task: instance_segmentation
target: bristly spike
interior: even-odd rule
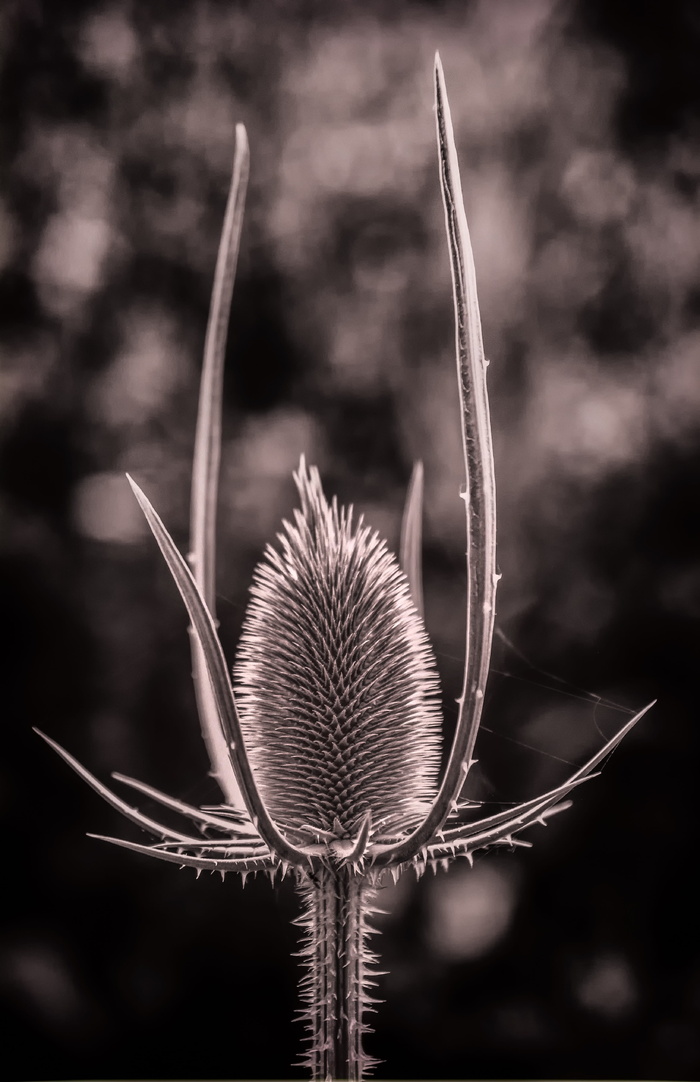
[[[341,844],[356,835],[358,839],[349,859],[358,860],[369,836],[369,817],[391,836],[405,834],[424,813],[437,788],[441,727],[439,683],[435,661],[423,624],[412,602],[408,582],[384,542],[367,527],[356,525],[325,497],[317,469],[301,462],[295,477],[301,505],[293,525],[286,523],[279,550],[270,548],[255,574],[234,671],[236,698],[243,735],[259,789],[274,821],[317,832],[321,839],[329,831]]]

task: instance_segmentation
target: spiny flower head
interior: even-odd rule
[[[285,826],[318,830],[345,837],[356,833],[368,811],[379,835],[395,835],[415,825],[425,813],[436,792],[440,745],[439,683],[433,654],[403,571],[378,534],[354,518],[351,511],[326,500],[316,468],[307,469],[303,458],[295,478],[302,507],[279,535],[280,551],[269,546],[256,572],[234,672],[238,710],[252,768],[263,799],[274,819]]]

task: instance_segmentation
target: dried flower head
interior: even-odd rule
[[[301,987],[310,1045],[305,1059],[314,1079],[361,1078],[371,1063],[361,1043],[371,1002],[366,920],[374,888],[386,870],[396,877],[409,866],[420,872],[495,845],[526,844],[517,835],[567,805],[561,801],[587,778],[647,710],[640,711],[602,749],[555,790],[485,818],[474,818],[474,805],[458,801],[472,762],[488,672],[495,611],[495,487],[484,357],[472,251],[463,206],[457,158],[441,66],[436,57],[435,81],[439,161],[455,306],[458,380],[464,454],[467,567],[465,671],[455,734],[442,778],[438,781],[440,741],[439,691],[435,664],[423,625],[420,550],[422,468],[415,467],[406,506],[399,564],[376,533],[324,496],[318,472],[302,463],[295,477],[302,505],[258,567],[234,671],[235,695],[217,634],[214,611],[214,520],[219,463],[221,392],[226,331],[241,228],[249,156],[244,128],[238,126],[232,183],[217,265],[205,351],[193,469],[190,567],[184,560],[152,506],[135,483],[130,482],[186,605],[191,622],[194,677],[203,734],[224,799],[222,806],[197,808],[120,774],[114,777],[193,822],[200,833],[181,832],[148,817],[115,794],[47,736],[48,743],[113,806],[161,841],[148,845],[117,839],[106,839],[151,857],[202,870],[275,873],[294,869],[304,908],[306,974]]]
[[[295,479],[302,500],[293,525],[285,521],[279,552],[268,546],[265,559],[256,570],[234,671],[236,698],[244,739],[258,787],[273,819],[291,829],[354,835],[369,812],[373,824],[389,837],[414,826],[425,814],[436,792],[441,726],[438,674],[423,623],[412,601],[408,581],[382,539],[361,522],[354,524],[352,513],[325,499],[318,471],[302,462]]]

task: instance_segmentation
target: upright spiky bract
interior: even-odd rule
[[[408,581],[383,540],[360,522],[354,526],[351,512],[326,501],[317,470],[302,463],[296,479],[302,506],[280,536],[281,552],[270,547],[256,571],[234,671],[234,683],[241,726],[257,783],[272,817],[287,827],[355,835],[367,814],[379,835],[396,836],[422,819],[436,791],[441,725],[438,676],[427,636],[411,599]]]
[[[183,866],[242,874],[294,870],[303,906],[305,976],[300,984],[309,1045],[305,1061],[314,1079],[361,1079],[372,1062],[363,1049],[373,958],[366,945],[373,892],[385,870],[396,878],[408,866],[421,871],[496,845],[516,845],[515,835],[564,807],[563,798],[588,777],[648,709],[639,712],[585,764],[551,792],[476,821],[471,806],[458,800],[472,761],[486,685],[495,607],[495,494],[486,377],[472,250],[462,200],[456,151],[440,60],[436,57],[435,80],[439,162],[454,294],[458,385],[463,437],[468,574],[465,671],[456,729],[445,771],[438,785],[440,733],[437,674],[422,620],[420,541],[422,466],[415,466],[402,526],[401,568],[377,535],[324,495],[317,471],[302,463],[296,478],[302,505],[257,569],[236,665],[234,694],[213,616],[214,509],[219,455],[222,372],[227,318],[239,241],[248,158],[246,132],[238,126],[232,183],[213,290],[198,413],[192,509],[192,543],[188,566],[149,501],[132,481],[132,487],[184,601],[191,623],[195,683],[202,731],[225,802],[219,809],[197,808],[120,774],[115,778],[194,822],[200,833],[183,833],[150,818],[115,794],[48,737],[44,738],[86,782],[122,814],[161,840],[153,844],[107,839],[128,849]]]

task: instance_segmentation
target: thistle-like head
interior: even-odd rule
[[[467,560],[465,668],[453,740],[439,785],[440,719],[436,668],[420,614],[420,470],[414,472],[405,514],[400,558],[408,579],[380,537],[323,494],[318,473],[301,463],[296,479],[302,505],[257,569],[234,676],[235,695],[216,628],[214,576],[216,495],[220,452],[222,387],[226,327],[239,245],[248,162],[246,131],[238,125],[232,181],[217,265],[203,369],[193,471],[190,557],[185,561],[151,503],[132,481],[134,491],[180,592],[191,622],[194,679],[201,722],[214,773],[226,800],[222,809],[195,808],[122,775],[119,779],[196,823],[202,834],[183,833],[144,814],[110,790],[49,738],[61,756],[116,809],[163,840],[150,846],[116,839],[117,843],[163,860],[224,873],[295,868],[302,879],[331,868],[359,877],[412,866],[418,870],[495,845],[514,844],[514,835],[554,813],[571,791],[585,780],[645,713],[645,707],[564,783],[539,797],[476,820],[459,798],[471,765],[487,683],[496,598],[496,500],[486,375],[473,256],[462,196],[456,149],[441,64],[436,56],[435,89],[439,165],[453,288],[459,402],[466,483],[464,492]]]
[[[413,603],[407,579],[383,540],[360,520],[354,523],[351,511],[326,500],[316,468],[307,469],[303,458],[295,478],[302,506],[279,535],[280,549],[269,547],[255,574],[233,677],[240,720],[256,783],[273,819],[286,827],[354,836],[368,812],[377,835],[389,837],[409,830],[424,816],[436,793],[441,727],[437,670],[422,620]]]

